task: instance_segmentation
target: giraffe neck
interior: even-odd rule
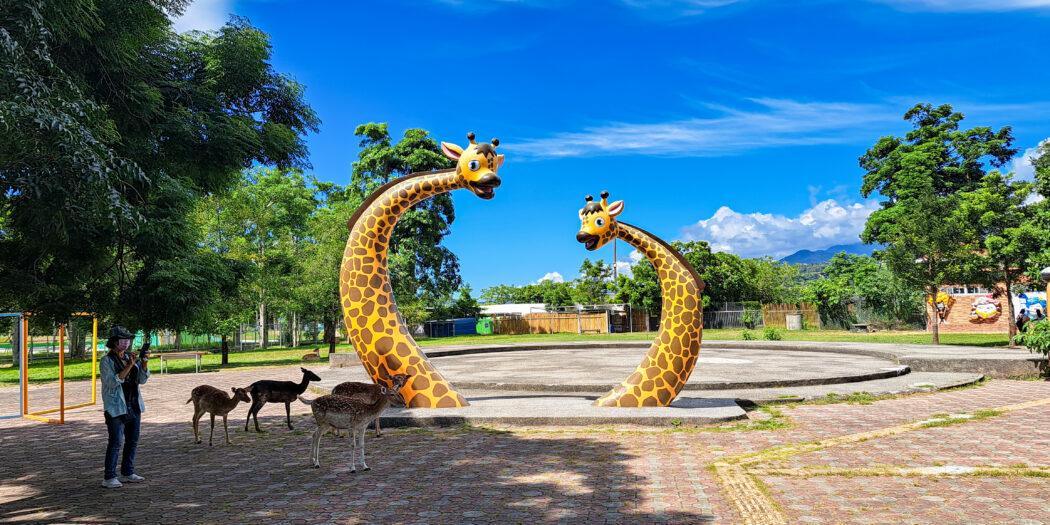
[[[616,237],[623,240],[637,249],[652,263],[659,276],[663,298],[663,308],[665,315],[669,307],[673,308],[684,295],[698,298],[705,287],[705,283],[690,263],[679,253],[668,245],[665,241],[642,229],[618,220],[616,230]],[[681,289],[678,285],[684,285]]]
[[[644,230],[622,222],[616,223],[615,237],[626,241],[640,251],[653,265],[659,276],[663,302],[659,332],[645,357],[634,373],[607,394],[594,403],[599,406],[639,407],[644,406],[667,406],[674,400],[685,385],[694,367],[699,354],[702,331],[702,303],[700,293],[705,285],[691,264],[665,242]]]
[[[401,390],[409,406],[435,408],[467,405],[466,401],[442,376],[421,351],[400,317],[394,300],[387,264],[387,255],[391,235],[398,220],[413,205],[429,197],[465,187],[465,182],[452,170],[411,175],[392,181],[375,192],[360,206],[349,222],[350,235],[345,249],[340,272],[340,297],[347,334],[368,373],[377,384],[390,384],[389,378],[402,373],[412,377]]]

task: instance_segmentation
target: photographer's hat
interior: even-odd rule
[[[118,325],[112,327],[109,333],[106,344],[107,347],[113,348],[119,339],[134,339],[134,335],[123,327]]]

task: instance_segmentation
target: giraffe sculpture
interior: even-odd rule
[[[608,204],[608,192],[602,191],[600,204],[589,194],[586,198],[587,204],[580,211],[581,229],[577,234],[577,240],[585,245],[586,250],[594,251],[615,238],[622,239],[636,248],[652,263],[659,276],[662,295],[662,314],[659,331],[647,354],[634,373],[607,394],[595,401],[594,405],[624,407],[667,406],[674,400],[686,383],[696,363],[700,351],[702,331],[702,302],[700,294],[706,285],[691,264],[679,253],[662,240],[643,230],[615,219],[624,209],[623,200]]]
[[[410,334],[399,314],[392,292],[387,263],[388,244],[395,225],[403,213],[415,204],[429,197],[465,187],[482,199],[491,199],[500,182],[497,172],[505,157],[496,154],[497,138],[488,143],[476,143],[474,133],[468,133],[470,143],[465,150],[454,144],[441,142],[443,154],[458,161],[455,169],[416,173],[396,179],[378,189],[358,208],[348,223],[350,234],[343,256],[340,274],[340,297],[347,333],[367,372],[377,384],[390,386],[390,378],[398,374],[409,374],[412,378],[400,391],[409,407],[441,408],[467,406],[465,398],[455,390],[431,363]]]

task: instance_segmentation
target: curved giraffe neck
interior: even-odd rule
[[[394,180],[375,191],[356,211],[349,223],[350,234],[344,253],[340,274],[340,296],[347,333],[367,372],[377,384],[390,384],[389,378],[401,373],[412,376],[401,391],[408,406],[432,408],[466,406],[467,402],[441,375],[422,352],[400,317],[395,303],[389,278],[387,253],[393,228],[402,215],[413,205],[432,196],[465,187],[465,183],[452,169],[410,175]]]
[[[664,241],[640,228],[618,221],[616,225],[616,237],[627,242],[640,251],[653,265],[659,277],[662,295],[662,311],[659,331],[644,359],[633,374],[607,394],[596,401],[595,405],[632,407],[647,406],[667,406],[675,399],[688,380],[699,354],[702,332],[702,299],[700,295],[705,285],[698,273],[684,257]]]

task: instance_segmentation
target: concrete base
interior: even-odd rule
[[[566,395],[531,395],[519,393],[512,395],[502,392],[494,392],[489,395],[468,396],[469,407],[441,409],[388,409],[382,416],[381,424],[385,427],[442,427],[462,425],[500,424],[520,426],[589,426],[613,424],[628,424],[671,427],[676,425],[695,426],[735,420],[747,419],[746,412],[732,399],[679,397],[668,407],[625,408],[599,407],[591,405],[598,396]]]

